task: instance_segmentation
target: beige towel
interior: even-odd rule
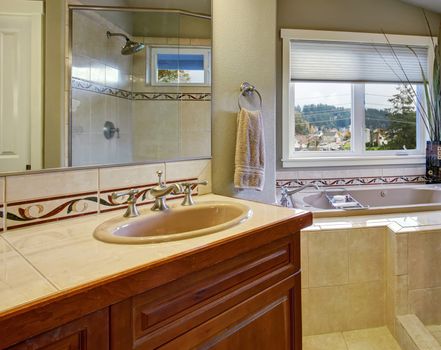
[[[264,161],[265,153],[264,144],[263,121],[262,115],[260,111],[250,111],[242,108],[238,114],[235,165],[234,184],[237,189],[254,189],[259,191],[263,191],[264,181]]]

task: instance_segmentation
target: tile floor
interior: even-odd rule
[[[430,332],[441,345],[441,325],[428,325],[427,328]]]
[[[379,328],[375,328],[351,331],[318,335],[303,337],[303,350],[383,350],[402,350],[392,335],[386,327],[381,327]]]

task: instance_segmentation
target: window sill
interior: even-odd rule
[[[282,159],[283,168],[309,168],[340,167],[365,166],[375,166],[398,165],[424,165],[426,160],[425,155],[408,155],[398,156],[394,155],[392,156],[364,156],[366,157],[355,156],[335,157],[335,156],[300,158]]]

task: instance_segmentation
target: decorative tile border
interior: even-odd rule
[[[72,78],[72,88],[106,95],[135,101],[211,101],[211,93],[168,93],[146,92],[131,92],[123,89],[113,88],[89,81],[76,78]]]
[[[120,192],[132,189],[139,189],[138,198],[138,206],[141,206],[153,203],[154,199],[148,195],[148,191],[157,185],[156,183],[137,186],[133,186],[125,188],[115,188],[102,191],[99,195],[95,192],[70,195],[12,203],[7,205],[6,222],[8,230],[20,228],[54,221],[72,218],[80,216],[96,214],[121,209],[127,207],[127,198],[121,198],[116,201],[112,201],[111,194],[114,192]],[[170,182],[167,184],[196,181],[197,177],[188,179],[182,179]],[[169,195],[169,199],[183,198],[185,196],[181,195]],[[198,196],[197,186],[193,191],[193,195]],[[3,214],[2,207],[0,204],[0,219]]]
[[[72,78],[72,88],[75,89],[87,91],[101,94],[131,100],[132,93],[126,90],[115,88],[108,87],[100,84],[89,81],[76,78]]]
[[[132,92],[132,100],[139,101],[139,100],[158,101],[211,101],[211,93],[158,93],[136,92]]]
[[[39,224],[81,216],[94,214],[98,213],[98,192],[85,193],[41,199],[12,203],[8,204],[6,208],[6,224],[8,230]]]
[[[423,175],[411,175],[409,176],[393,176],[371,177],[342,178],[313,179],[280,179],[276,181],[276,187],[280,188],[284,186],[296,188],[308,184],[315,184],[326,187],[339,186],[375,185],[394,184],[410,184],[408,183],[416,184],[427,183],[427,178]]]

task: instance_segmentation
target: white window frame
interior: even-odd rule
[[[352,84],[352,114],[351,135],[356,136],[355,131],[359,133],[358,137],[352,137],[351,143],[352,151],[332,152],[295,152],[295,129],[294,108],[295,101],[293,84],[291,84],[290,57],[291,41],[300,40],[334,41],[379,44],[389,44],[383,34],[346,32],[323,31],[311,30],[281,29],[281,36],[283,43],[282,116],[283,120],[282,125],[282,163],[284,168],[317,167],[328,167],[384,165],[425,164],[425,143],[427,136],[417,108],[417,149],[405,151],[374,151],[364,152],[364,118],[356,118],[357,115],[364,115],[364,101],[356,101],[356,99],[364,98],[364,84]],[[428,69],[429,79],[432,75],[433,69],[434,52],[431,38],[426,36],[391,35],[387,33],[387,38],[392,45],[415,45],[428,47]]]
[[[154,86],[211,86],[211,47],[193,46],[172,46],[152,46],[150,49],[151,62],[150,67],[151,71],[150,72],[151,85]],[[179,52],[194,54],[202,54],[204,57],[204,83],[169,83],[159,82],[157,79],[157,58],[158,54],[167,53],[177,53]]]

